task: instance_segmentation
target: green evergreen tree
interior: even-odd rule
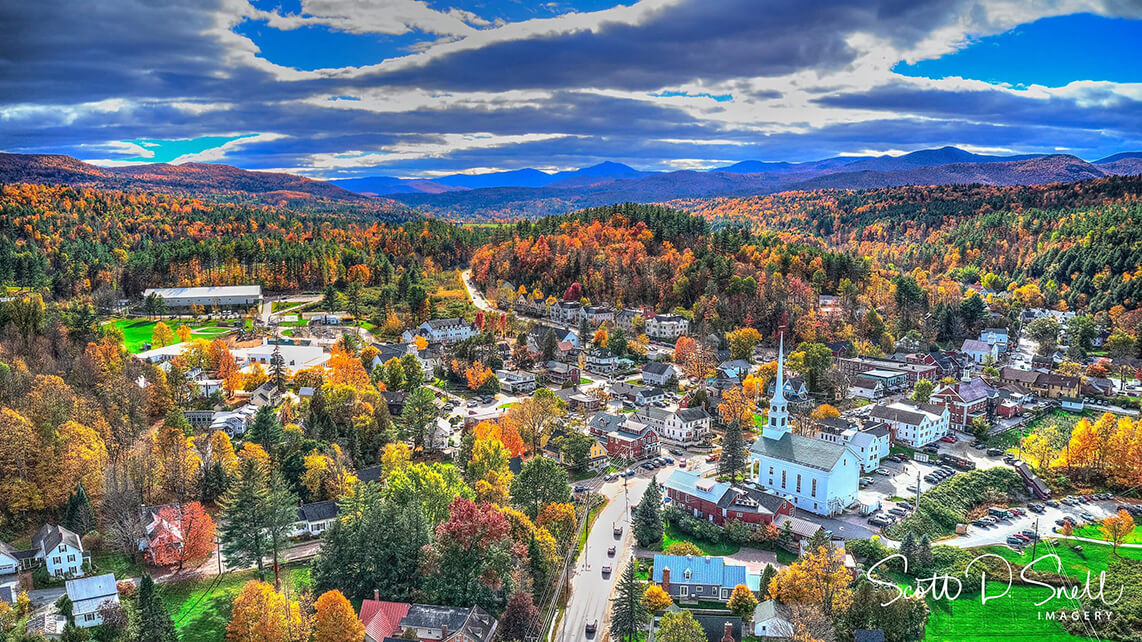
[[[662,497],[655,477],[651,481],[635,510],[633,525],[633,532],[639,545],[646,548],[660,544],[663,536],[663,525],[661,511]]]
[[[549,361],[554,360],[558,347],[558,341],[554,331],[549,329],[544,335],[541,346],[541,361]],[[586,340],[581,337],[580,340],[581,342]]]
[[[767,599],[768,588],[770,581],[777,575],[777,570],[772,565],[767,563],[761,574],[759,584],[760,590],[759,592],[762,599]]]
[[[532,580],[532,584],[533,596],[538,600],[551,581],[551,570],[549,562],[544,556],[539,546],[538,541],[534,535],[530,537],[528,548],[529,570]]]
[[[639,636],[648,618],[648,614],[642,602],[642,587],[635,574],[635,562],[632,560],[625,565],[616,588],[616,596],[612,599],[611,622],[610,631],[611,639],[626,642],[633,642]]]
[[[748,461],[748,453],[744,441],[741,427],[739,421],[733,421],[725,428],[722,444],[722,452],[718,462],[718,473],[730,476],[732,482],[736,483],[738,472],[746,466]]]
[[[257,412],[245,439],[263,447],[270,456],[275,455],[283,435],[283,428],[277,418],[273,408],[269,406],[262,406]]]
[[[285,366],[285,361],[278,344],[275,348],[271,356],[270,363],[270,378],[279,392],[284,392],[286,388],[286,382],[288,378],[288,373]]]
[[[269,476],[266,470],[254,460],[245,460],[241,465],[237,477],[226,494],[221,500],[222,518],[218,531],[222,551],[230,568],[242,568],[256,564],[259,580],[265,580],[263,559],[269,550],[269,539],[266,530],[268,519]]]
[[[914,535],[911,531],[907,531],[901,541],[900,552],[907,559],[909,564],[913,564],[917,548],[917,542]]]
[[[156,592],[154,583],[149,575],[144,574],[136,594],[136,615],[131,632],[132,642],[175,642],[179,639],[173,620]]]
[[[265,528],[270,544],[274,566],[276,584],[280,586],[280,553],[293,528],[297,515],[298,499],[290,490],[284,479],[278,471],[274,471],[269,478],[265,507]]]
[[[75,492],[70,495],[66,506],[64,522],[65,527],[72,531],[81,535],[85,534],[94,528],[96,524],[93,508],[82,482],[78,482]]]

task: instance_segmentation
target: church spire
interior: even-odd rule
[[[777,373],[775,383],[774,393],[771,399],[768,420],[763,430],[762,438],[779,439],[789,432],[789,428],[787,402],[784,396],[784,359],[783,340],[784,328],[779,333],[779,349],[777,359]]]

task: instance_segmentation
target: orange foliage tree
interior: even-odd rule
[[[152,559],[156,565],[163,566],[177,565],[177,570],[181,571],[186,563],[194,564],[202,562],[209,557],[214,549],[216,528],[212,519],[199,502],[195,501],[180,506],[164,506],[158,513],[159,520],[164,524],[163,531],[159,536],[161,541],[151,541]]]
[[[364,637],[364,626],[358,619],[351,604],[339,590],[332,590],[322,594],[315,602],[314,642],[360,642]]]

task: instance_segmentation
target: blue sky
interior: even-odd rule
[[[894,153],[950,145],[990,154],[1067,153],[1091,160],[1142,145],[1142,5],[1118,0],[909,0],[820,0],[809,4],[774,0],[564,0],[207,0],[191,3],[109,0],[95,4],[48,0],[0,6],[0,62],[0,151],[65,154],[103,164],[203,161],[331,178],[370,175],[421,176],[535,167],[555,171],[612,160],[649,170],[701,169],[749,159],[804,161],[844,154]]]

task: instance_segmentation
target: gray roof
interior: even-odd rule
[[[771,619],[775,617],[781,617],[778,611],[779,603],[775,600],[765,600],[757,604],[754,609],[753,618],[753,622],[760,622]]]
[[[643,367],[643,372],[649,372],[656,375],[664,375],[673,372],[673,367],[667,363],[654,361],[650,361]]]
[[[53,550],[62,543],[66,544],[78,550],[82,551],[82,544],[78,535],[64,527],[49,524],[45,524],[32,539],[33,546],[46,552]]]
[[[615,432],[627,419],[626,415],[614,414],[604,412],[600,412],[593,415],[589,421],[589,427],[600,432]]]
[[[786,433],[779,439],[773,439],[762,436],[757,439],[750,449],[752,453],[827,471],[832,470],[836,463],[848,449],[846,446],[796,434]]]
[[[463,631],[465,637],[481,642],[491,639],[496,628],[497,621],[477,606],[472,608],[413,604],[406,615],[400,620],[400,626],[405,628],[409,627],[431,629],[447,628],[449,638],[455,633]]]
[[[445,328],[458,325],[464,323],[463,319],[453,317],[455,318],[450,318],[429,320],[426,322],[429,327],[433,329]]]
[[[680,408],[677,412],[678,416],[685,422],[698,421],[709,417],[709,415],[705,409],[699,406],[700,407]]]
[[[114,574],[108,573],[97,576],[92,576],[66,581],[66,594],[73,603],[73,611],[77,613],[89,613],[98,610],[103,603],[116,599],[118,592]]]
[[[310,522],[323,521],[335,518],[338,513],[337,503],[336,500],[327,500],[325,501],[303,504],[298,508],[297,515],[299,521],[305,521]]]

